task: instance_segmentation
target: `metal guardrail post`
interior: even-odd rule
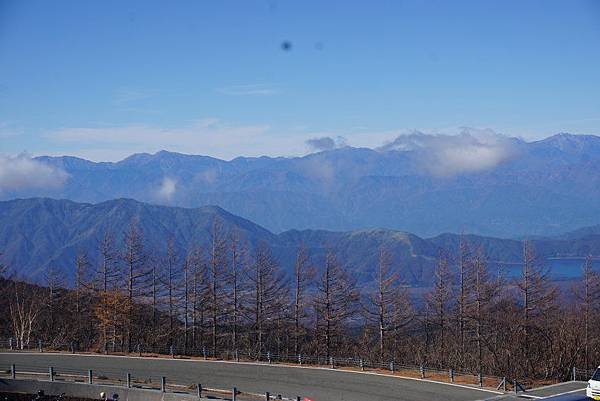
[[[201,398],[202,396],[202,384],[198,383],[197,386],[197,394],[198,398]]]
[[[513,385],[514,393],[516,394],[518,393],[517,380],[515,380],[517,379],[513,380]]]
[[[454,371],[451,367],[449,370],[449,376],[451,383],[454,383]]]
[[[43,351],[42,341],[40,338],[38,341],[38,349],[41,354]]]
[[[572,369],[572,380],[575,381],[576,381],[576,369],[574,366]]]
[[[10,350],[13,350],[14,349],[13,344],[13,339],[11,338],[9,338],[9,346]]]
[[[238,388],[234,387],[232,389],[232,401],[237,401],[237,389]]]
[[[478,375],[478,382],[480,387],[483,387],[483,376],[481,372],[479,372]]]
[[[393,373],[395,372],[395,363],[393,360],[390,362],[390,366],[389,370]]]
[[[271,354],[269,350],[267,353],[267,360],[270,365],[271,363]]]
[[[131,373],[128,372],[126,375],[126,384],[127,388],[131,388]]]
[[[49,378],[51,382],[54,382],[55,380],[55,373],[53,367],[49,367]]]
[[[12,364],[11,367],[11,377],[12,379],[16,379],[16,368],[15,364]]]
[[[166,392],[166,378],[167,377],[163,376],[161,378],[161,392]]]

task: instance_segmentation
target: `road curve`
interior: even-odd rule
[[[317,401],[424,401],[434,400],[465,401],[481,400],[496,397],[497,393],[489,391],[440,383],[370,374],[315,368],[306,368],[246,363],[235,363],[216,361],[186,360],[90,355],[80,355],[40,353],[7,353],[0,353],[0,369],[6,369],[12,364],[24,367],[36,367],[46,369],[51,366],[57,369],[71,369],[85,372],[89,369],[99,372],[104,371],[118,372],[123,378],[129,371],[134,377],[165,376],[184,383],[201,383],[206,387],[228,389],[235,386],[242,391],[261,393],[268,391],[272,394],[279,394],[293,399],[297,396],[309,397]]]

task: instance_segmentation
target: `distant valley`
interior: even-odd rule
[[[144,235],[147,250],[157,257],[165,253],[167,239],[172,238],[179,252],[183,253],[196,246],[205,247],[209,241],[211,224],[216,218],[227,232],[235,232],[252,247],[261,242],[269,245],[285,270],[291,273],[297,248],[302,244],[308,248],[316,265],[320,265],[327,250],[335,250],[344,266],[355,274],[360,282],[372,281],[380,247],[389,249],[394,263],[401,273],[404,282],[412,286],[429,285],[440,249],[456,254],[461,239],[461,234],[444,234],[429,238],[424,238],[405,232],[387,229],[370,229],[341,232],[320,230],[291,230],[276,234],[252,222],[214,206],[208,206],[192,209],[152,205],[128,199],[120,199],[93,204],[43,198],[32,198],[0,202],[0,251],[3,259],[21,276],[42,282],[48,266],[58,267],[72,281],[75,269],[75,259],[78,251],[87,251],[91,263],[97,263],[99,253],[98,244],[105,231],[112,233],[118,246],[123,235],[132,221],[137,221]],[[553,263],[549,257],[584,257],[589,254],[600,255],[600,226],[583,229],[557,237],[532,239],[541,263]],[[465,234],[462,238],[474,248],[480,246],[484,248],[492,266],[504,269],[518,268],[521,259],[522,243],[517,239],[503,239]]]

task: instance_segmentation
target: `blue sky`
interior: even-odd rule
[[[350,145],[376,147],[411,129],[452,134],[462,127],[489,128],[500,133],[534,139],[562,132],[600,134],[600,2],[596,1],[269,1],[56,1],[0,0],[0,153],[71,154],[98,160],[117,160],[130,153],[163,149],[231,158],[237,155],[294,155],[308,152],[307,138],[342,135]],[[285,52],[280,45],[287,40],[292,48]]]

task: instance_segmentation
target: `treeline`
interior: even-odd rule
[[[42,340],[46,346],[76,344],[77,349],[91,349],[103,352],[177,349],[177,353],[192,354],[203,350],[211,355],[240,352],[264,358],[267,354],[317,356],[324,358],[357,357],[381,363],[409,364],[522,379],[567,378],[573,366],[588,369],[600,362],[600,319],[596,318],[600,308],[600,279],[589,256],[583,265],[581,279],[568,288],[557,288],[536,256],[530,241],[523,242],[523,267],[520,277],[509,278],[488,266],[485,250],[463,241],[455,252],[440,251],[432,288],[425,290],[411,288],[400,281],[401,266],[394,265],[388,249],[372,249],[380,255],[372,282],[360,286],[331,250],[321,262],[316,264],[306,248],[298,248],[293,274],[286,275],[266,243],[251,247],[234,232],[227,232],[217,220],[212,226],[209,244],[186,250],[176,249],[174,241],[166,238],[163,250],[148,250],[142,233],[134,222],[118,242],[109,232],[98,243],[100,259],[91,261],[82,251],[74,261],[75,283],[68,290],[65,279],[57,269],[48,268],[44,287],[27,284],[11,276],[6,265],[0,287],[0,335],[14,339],[16,347],[36,347],[35,341]]]

